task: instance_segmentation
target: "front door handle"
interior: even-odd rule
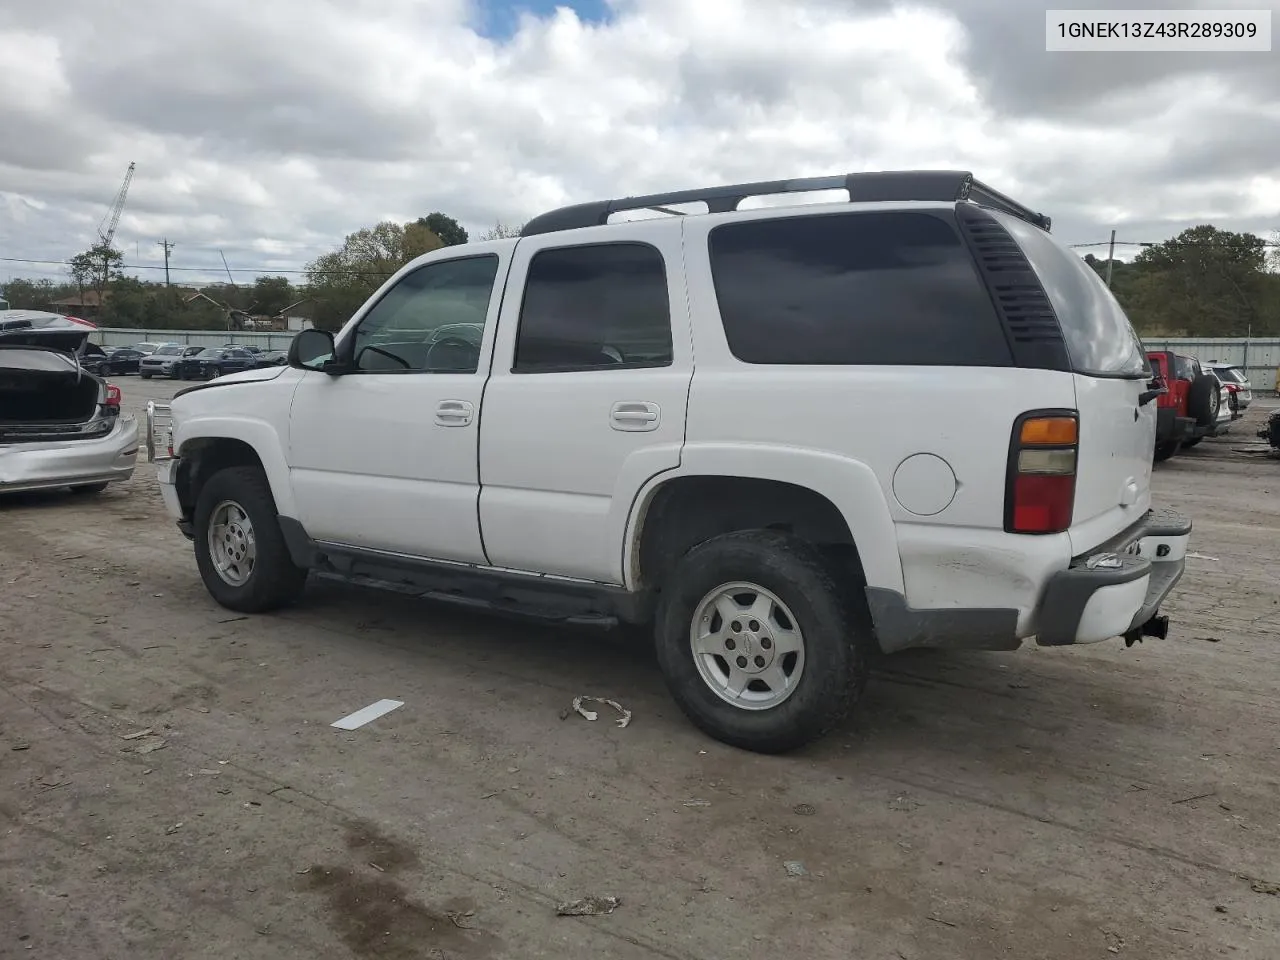
[[[658,404],[646,401],[623,401],[615,403],[612,407],[610,416],[612,429],[621,431],[644,432],[655,430],[660,423],[660,408]]]
[[[452,427],[465,426],[471,423],[473,415],[473,405],[469,402],[457,400],[443,400],[436,406],[435,421],[437,425]]]

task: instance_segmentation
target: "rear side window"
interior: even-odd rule
[[[1151,371],[1145,350],[1123,309],[1097,272],[1072,252],[1061,246],[1048,234],[1036,227],[1014,217],[999,215],[999,221],[1016,240],[1040,279],[1057,315],[1074,371],[1081,374],[1105,377],[1148,377]]]
[[[667,366],[673,362],[670,304],[664,260],[657,248],[641,243],[607,243],[548,249],[536,253],[530,262],[520,316],[513,372],[523,373]]]
[[[1007,366],[1013,362],[1009,345],[967,248],[950,222],[926,212],[893,211],[813,215],[725,224],[711,230],[709,248],[713,278],[728,345],[738,360],[757,364]]]

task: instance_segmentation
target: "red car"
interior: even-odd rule
[[[1203,371],[1198,360],[1168,351],[1152,351],[1147,354],[1153,370],[1166,386],[1166,392],[1158,398],[1157,429],[1154,457],[1156,461],[1168,460],[1182,446],[1193,446],[1206,436],[1217,433],[1221,400],[1221,385],[1217,377]]]

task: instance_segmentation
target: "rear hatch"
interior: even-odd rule
[[[1143,400],[1154,374],[1142,344],[1120,305],[1095,270],[1048,234],[1016,218],[1001,216],[1001,222],[1017,241],[1039,277],[1057,315],[1072,365],[1079,422],[1079,438],[1075,495],[1070,535],[1074,554],[1080,556],[1134,524],[1151,508],[1151,483],[1158,403]]]

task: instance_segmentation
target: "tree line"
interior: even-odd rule
[[[14,279],[4,284],[4,295],[11,309],[54,310],[75,315],[75,308],[54,306],[58,301],[73,300],[91,304],[92,319],[101,326],[153,329],[231,329],[248,317],[276,317],[288,307],[297,307],[318,326],[336,330],[395,271],[416,257],[436,249],[471,242],[467,230],[453,218],[439,211],[407,223],[383,222],[348,235],[338,249],[316,258],[306,266],[303,283],[296,283],[285,276],[260,275],[250,283],[172,284],[143,281],[124,274],[122,253],[100,242],[69,261],[66,281]],[[520,228],[498,223],[479,240],[518,236]]]
[[[94,318],[100,325],[151,328],[205,329],[233,327],[236,318],[251,315],[271,317],[302,301],[315,325],[336,331],[393,272],[422,253],[471,241],[467,231],[452,217],[436,212],[408,223],[385,221],[349,234],[338,248],[307,263],[301,284],[282,276],[259,276],[250,284],[210,284],[196,288],[149,283],[122,274],[120,252],[99,245],[71,260],[66,282],[14,280],[5,284],[5,296],[13,309],[44,309],[64,298],[96,290],[103,306]],[[1105,278],[1110,271],[1111,289],[1140,332],[1147,337],[1205,337],[1280,336],[1280,249],[1256,236],[1200,224],[1169,240],[1146,246],[1130,261],[1108,261],[1087,253],[1084,260]],[[478,240],[518,236],[521,228],[498,223]]]

